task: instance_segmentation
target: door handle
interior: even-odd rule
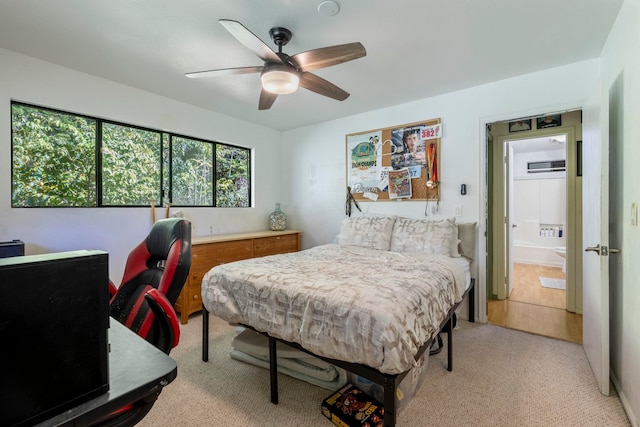
[[[620,253],[620,249],[610,248],[606,247],[608,246],[602,246],[602,248],[599,244],[594,247],[586,247],[585,252],[593,251],[598,253],[598,255],[606,256],[610,254],[619,253]]]
[[[592,252],[597,252],[599,256],[601,253],[601,249],[600,244],[598,244],[594,247],[587,247],[585,250],[585,252],[594,251]]]

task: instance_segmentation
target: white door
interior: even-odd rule
[[[607,251],[602,251],[602,247],[609,248],[608,222],[609,218],[609,178],[608,95],[604,95],[600,87],[586,102],[583,108],[583,242],[585,249],[583,267],[583,345],[588,359],[602,394],[609,395],[609,368],[610,364],[609,347],[609,259]]]

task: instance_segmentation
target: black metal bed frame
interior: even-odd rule
[[[318,358],[383,386],[384,390],[383,405],[385,411],[384,420],[384,427],[395,427],[397,416],[395,397],[395,390],[404,378],[411,370],[406,371],[399,374],[386,374],[368,366],[319,356],[305,349],[298,344],[272,337],[266,333],[257,331],[268,338],[269,347],[271,403],[278,404],[277,358],[276,346],[277,340],[294,348],[314,356]],[[464,298],[468,296],[469,321],[475,322],[475,281],[472,277],[469,288],[465,292],[461,301],[455,304],[449,311],[440,326],[440,331],[449,323],[449,333],[447,333],[447,370],[452,372],[453,366],[452,352],[453,348],[453,315]],[[203,305],[202,360],[208,362],[209,338],[209,313]],[[415,357],[417,361],[432,345],[433,337],[419,349]],[[246,327],[255,331],[253,327],[246,325],[241,325]]]

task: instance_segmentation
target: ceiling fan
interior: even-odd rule
[[[277,53],[239,22],[232,20],[222,19],[218,21],[239,41],[265,62],[262,66],[238,67],[186,73],[188,78],[197,78],[236,74],[261,73],[262,87],[259,102],[259,110],[267,110],[272,106],[278,96],[295,92],[299,85],[318,94],[342,101],[349,97],[349,93],[324,79],[313,74],[308,71],[335,65],[366,56],[366,51],[363,45],[357,42],[315,49],[290,56],[282,52],[282,48],[291,40],[292,34],[288,29],[280,27],[271,28],[269,33],[273,41],[278,47]]]

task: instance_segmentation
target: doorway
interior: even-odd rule
[[[581,136],[581,117],[580,110],[554,115],[555,125],[543,128],[532,118],[517,121],[492,123],[488,151],[493,160],[490,164],[490,219],[492,230],[488,244],[492,249],[490,284],[487,288],[487,315],[490,323],[574,342],[582,343],[581,298],[575,298],[581,294],[581,251],[576,249],[581,247],[581,180],[579,176],[579,143],[576,138]],[[515,131],[513,124],[526,125]]]
[[[506,261],[508,265],[508,285],[505,297],[512,301],[560,309],[567,309],[566,284],[567,280],[566,257],[567,180],[566,175],[566,160],[567,154],[565,133],[541,137],[509,140],[506,142],[508,154],[507,175],[505,185],[505,198],[508,202],[506,207],[508,222],[510,226]]]

